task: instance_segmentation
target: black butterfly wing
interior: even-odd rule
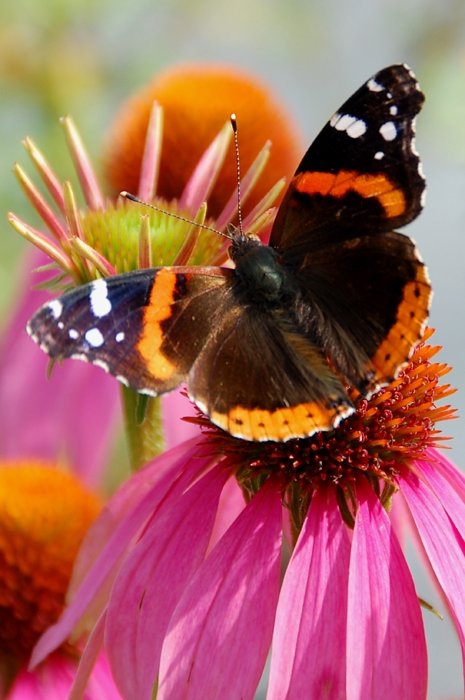
[[[139,271],[95,281],[75,289],[42,307],[28,323],[28,333],[52,359],[76,358],[99,366],[127,385],[141,392],[156,395],[173,389],[187,380],[190,397],[215,423],[235,436],[251,440],[284,440],[297,436],[301,437],[330,428],[353,409],[339,380],[329,369],[319,349],[290,327],[287,320],[252,302],[248,304],[238,297],[236,273],[231,269],[166,267]]]
[[[72,290],[55,300],[46,304],[32,317],[27,328],[30,335],[52,359],[74,358],[84,360],[101,367],[125,384],[141,392],[156,395],[173,389],[186,379],[192,365],[211,330],[211,322],[221,304],[222,288],[234,272],[217,268],[165,268],[142,270],[95,281]]]
[[[304,299],[303,324],[316,334],[322,347],[338,370],[365,393],[390,380],[407,360],[423,332],[431,299],[431,289],[425,268],[412,241],[407,237],[392,230],[396,226],[403,226],[416,217],[421,209],[425,183],[420,171],[420,161],[413,144],[415,119],[424,98],[411,71],[406,66],[396,65],[380,71],[363,85],[335,114],[309,148],[290,185],[273,227],[270,244],[280,252],[282,262],[290,268],[299,282]]]
[[[415,119],[425,99],[412,72],[405,65],[394,65],[379,71],[355,92],[332,117],[308,149],[292,180],[274,223],[270,240],[272,246],[286,251],[288,258],[301,256],[304,252],[317,249],[328,235],[344,240],[366,232],[377,234],[403,226],[417,216],[421,209],[425,183],[421,170],[420,161],[414,147]]]

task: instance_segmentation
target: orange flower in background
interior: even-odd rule
[[[201,156],[233,112],[238,120],[241,164],[242,172],[246,172],[266,140],[271,140],[272,146],[269,163],[247,201],[247,208],[255,206],[275,184],[277,177],[291,176],[297,165],[303,149],[295,123],[276,96],[257,79],[234,68],[216,65],[189,64],[170,69],[158,75],[153,82],[132,97],[124,104],[116,118],[107,141],[105,160],[107,178],[115,194],[124,189],[136,193],[149,118],[154,100],[164,109],[163,151],[161,157],[159,181],[156,194],[169,200],[179,197]],[[237,175],[233,145],[229,144],[221,174],[208,199],[209,215],[217,217],[225,205],[236,185]]]
[[[28,657],[36,641],[48,626],[57,620],[63,608],[66,591],[77,551],[87,530],[100,511],[100,502],[96,495],[84,488],[76,477],[59,469],[55,465],[29,461],[0,463],[0,656],[14,654],[15,658]]]

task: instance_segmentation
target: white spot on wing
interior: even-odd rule
[[[101,368],[106,372],[108,373],[110,370],[109,366],[105,361],[98,359],[94,359],[96,360],[92,360],[92,364]]]
[[[79,333],[76,329],[72,328],[71,327],[68,331],[69,338],[75,340],[79,338]]]
[[[85,339],[91,347],[97,348],[102,346],[104,342],[103,336],[99,329],[96,328],[92,328],[85,332]]]
[[[340,113],[336,112],[331,118],[329,122],[330,126],[333,127],[334,127],[337,122],[340,118]]]
[[[359,119],[349,126],[346,131],[347,135],[352,138],[357,138],[361,136],[366,132],[367,128],[365,123],[363,120]]]
[[[376,79],[371,78],[367,83],[367,87],[370,91],[375,92],[379,92],[384,90],[384,87],[375,80]]]
[[[75,353],[69,356],[72,359],[80,360],[85,362],[89,362],[89,357],[84,353]]]
[[[100,318],[105,316],[111,311],[112,307],[110,300],[108,298],[108,287],[106,281],[103,279],[97,279],[91,284],[90,302],[91,310],[95,317]]]
[[[395,125],[393,121],[388,121],[381,125],[379,129],[380,134],[386,141],[390,141],[394,140],[397,136],[397,130]]]
[[[350,138],[357,138],[365,133],[367,129],[366,124],[362,119],[358,119],[354,116],[347,114],[343,115],[336,113],[329,122],[332,127],[339,131],[345,131]]]
[[[125,333],[123,332],[118,332],[115,336],[115,341],[119,343],[123,341],[125,337]]]
[[[378,151],[374,154],[374,158],[377,160],[381,160],[384,156],[385,155],[384,152],[380,151]]]
[[[127,387],[129,387],[129,383],[125,376],[119,375],[115,375],[116,380]]]
[[[341,131],[345,131],[353,124],[357,121],[355,117],[351,115],[345,114],[346,115],[341,115],[334,125],[335,129]]]
[[[392,105],[389,110],[391,115],[394,116],[398,114],[398,107],[396,105]]]
[[[60,300],[56,299],[48,303],[47,307],[50,311],[51,312],[54,319],[57,320],[61,315],[63,309],[63,305]]]

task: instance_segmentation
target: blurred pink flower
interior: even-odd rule
[[[26,322],[37,308],[51,297],[50,292],[35,288],[47,278],[47,273],[33,271],[49,261],[43,254],[31,251],[23,264],[22,280],[18,286],[21,291],[19,300],[12,316],[0,339],[0,459],[30,458],[64,462],[88,485],[96,485],[100,483],[110,440],[114,427],[119,396],[114,382],[95,367],[74,363],[55,366],[51,375],[47,377],[48,358],[32,343],[25,330]]]
[[[74,660],[57,653],[49,657],[46,662],[33,671],[22,669],[16,678],[7,696],[7,700],[64,700],[70,697],[71,688],[76,674],[76,664]],[[106,657],[100,655],[97,661],[84,696],[84,700],[119,700],[121,697],[114,685]]]
[[[69,364],[55,369],[50,380],[46,376],[46,359],[30,341],[25,332],[25,322],[35,308],[51,296],[45,292],[30,288],[33,282],[43,281],[45,273],[32,275],[33,268],[44,263],[44,255],[34,254],[25,263],[21,283],[22,295],[0,342],[0,695],[9,700],[67,698],[77,670],[78,649],[60,650],[33,671],[26,670],[29,655],[34,644],[47,625],[56,620],[62,609],[75,555],[83,536],[100,509],[100,500],[87,488],[101,483],[115,416],[118,395],[113,381],[90,366]],[[90,678],[86,698],[120,698],[104,655],[100,655]]]
[[[122,487],[89,532],[79,559],[93,564],[87,576],[79,566],[72,587],[71,603],[57,624],[45,633],[32,656],[36,664],[67,638],[98,620],[87,648],[86,663],[90,666],[101,645],[106,648],[117,685],[126,700],[150,700],[156,682],[158,699],[253,698],[271,646],[272,650],[268,700],[309,697],[384,700],[388,697],[416,700],[426,698],[427,674],[426,642],[415,586],[397,536],[398,524],[415,528],[452,615],[463,647],[465,626],[465,479],[435,447],[442,441],[435,423],[455,415],[450,407],[435,404],[453,391],[439,382],[449,367],[430,359],[439,349],[423,343],[399,378],[367,400],[354,397],[358,411],[332,431],[284,443],[252,443],[232,438],[198,418],[207,431],[157,458]],[[295,545],[281,586],[283,511],[289,519]],[[389,514],[391,501],[404,501],[411,518],[402,520],[396,507],[392,521]]]

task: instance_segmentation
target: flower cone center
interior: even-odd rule
[[[38,463],[15,463],[0,464],[0,646],[2,655],[15,658],[28,654],[43,631],[57,619],[61,612],[75,556],[85,533],[100,510],[100,503],[97,497],[84,489],[75,477],[51,466]]]

